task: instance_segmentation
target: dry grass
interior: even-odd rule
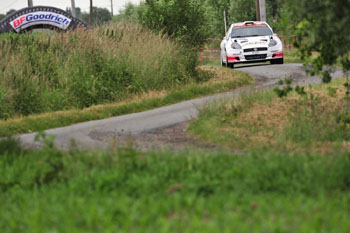
[[[344,80],[327,85],[315,86],[316,87],[306,89],[307,97],[293,93],[286,98],[281,99],[276,97],[261,102],[262,96],[258,94],[248,101],[243,98],[234,102],[225,103],[202,110],[198,121],[193,122],[189,129],[193,133],[209,141],[213,141],[222,145],[228,148],[252,150],[266,149],[280,151],[287,151],[295,153],[304,153],[308,152],[315,153],[329,154],[337,150],[340,152],[350,151],[350,124],[339,122],[338,118],[342,114],[349,114],[350,106],[349,101],[345,100],[346,92],[346,88],[343,86]],[[332,89],[331,95],[330,88]]]
[[[233,80],[241,78],[243,74],[242,72],[238,71],[233,72],[232,70],[226,68],[218,67],[209,67],[203,66],[199,69],[206,71],[211,72],[214,74],[212,78],[206,82],[200,85],[207,86],[212,85],[217,83],[221,83],[230,82]]]

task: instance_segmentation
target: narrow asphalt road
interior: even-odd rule
[[[70,126],[60,128],[52,129],[45,131],[47,135],[55,135],[54,143],[56,147],[65,150],[73,146],[82,149],[90,150],[91,149],[101,149],[108,148],[111,142],[107,142],[99,139],[106,135],[133,136],[163,128],[171,127],[188,121],[197,116],[199,107],[211,101],[228,97],[236,96],[246,91],[258,88],[268,88],[277,85],[279,79],[292,78],[295,85],[305,85],[322,83],[320,77],[309,77],[305,75],[305,70],[301,64],[286,64],[282,65],[247,65],[235,68],[249,74],[255,78],[256,82],[252,87],[244,88],[230,92],[215,95],[191,100],[168,106],[144,112],[131,114],[99,120],[81,123]],[[39,148],[43,144],[40,142],[34,142],[34,138],[37,133],[31,133],[18,136],[23,145],[28,148]],[[331,74],[333,78],[343,77],[341,70],[337,70]]]

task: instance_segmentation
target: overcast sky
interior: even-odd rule
[[[17,10],[22,8],[27,7],[28,1],[26,0],[0,0],[0,13],[5,13],[9,10],[11,9],[15,9]],[[51,6],[63,9],[65,10],[66,8],[71,6],[71,0],[33,0],[33,4],[36,5],[40,5]],[[113,0],[114,10],[114,14],[117,14],[120,9],[122,9],[125,4],[129,2],[136,3],[138,3],[142,0]],[[111,7],[111,0],[93,0],[93,5],[99,7],[107,8],[110,9]],[[89,4],[90,0],[75,0],[76,7],[80,7],[82,10],[87,12],[89,9]]]

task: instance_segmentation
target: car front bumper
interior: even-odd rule
[[[227,59],[228,63],[248,63],[261,62],[273,60],[278,59],[282,59],[283,57],[283,51],[281,50],[275,50],[273,51],[266,51],[252,52],[248,52],[244,53],[243,51],[240,51],[240,53],[236,53],[232,52],[227,54]]]

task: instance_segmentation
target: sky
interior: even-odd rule
[[[27,7],[28,1],[26,0],[0,0],[0,13],[4,14],[11,9],[15,9],[17,10],[22,8]],[[33,0],[34,7],[36,5],[38,5],[51,6],[63,9],[64,11],[67,7],[71,7],[71,0]],[[121,8],[122,10],[126,3],[130,2],[136,4],[137,4],[142,0],[113,0],[113,4],[114,14],[118,13]],[[89,8],[90,0],[75,0],[76,7],[80,7],[83,11],[89,12]],[[99,7],[101,7],[109,9],[111,8],[111,0],[93,0],[93,5]]]

